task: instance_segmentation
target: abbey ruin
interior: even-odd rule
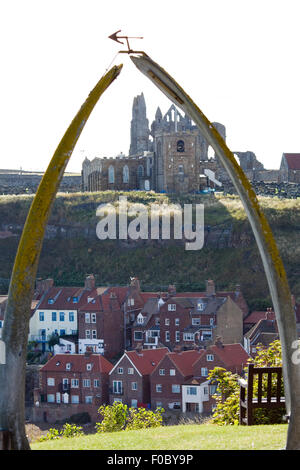
[[[150,127],[147,117],[145,98],[142,93],[135,97],[133,102],[130,135],[130,146],[128,156],[122,153],[115,158],[95,158],[91,160],[85,158],[82,167],[82,191],[121,190],[153,190],[158,192],[179,193],[196,192],[210,188],[230,187],[230,182],[227,174],[215,154],[210,152],[208,144],[198,129],[187,115],[182,115],[180,111],[172,104],[164,116],[158,106],[154,120]],[[249,180],[253,183],[296,183],[300,183],[300,154],[283,154],[280,170],[266,170],[261,162],[259,162],[252,151],[241,152],[236,150],[235,154],[239,163]],[[226,130],[223,124],[215,122],[213,124],[220,134],[226,140]]]

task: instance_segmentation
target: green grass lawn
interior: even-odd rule
[[[245,426],[220,426],[209,424],[197,425],[188,425],[166,426],[158,428],[135,431],[124,431],[113,433],[94,434],[73,438],[65,438],[57,440],[41,442],[41,443],[36,442],[31,444],[32,450],[275,450],[284,449],[286,441],[287,425],[263,425],[247,427]]]

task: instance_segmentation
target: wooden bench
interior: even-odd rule
[[[285,397],[281,396],[282,380],[282,367],[254,367],[254,364],[249,364],[248,367],[247,381],[243,379],[239,379],[240,389],[240,414],[239,421],[240,425],[253,425],[253,410],[259,408],[270,409],[277,409],[285,406]],[[254,375],[258,375],[258,390],[257,397],[253,396]],[[266,397],[263,397],[263,376],[267,374],[267,384]],[[275,383],[276,389],[276,394],[272,393],[272,378],[273,374],[276,375]]]

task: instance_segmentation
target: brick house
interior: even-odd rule
[[[57,420],[68,418],[73,414],[84,412],[88,412],[94,422],[98,418],[97,411],[100,405],[104,404],[108,404],[109,394],[108,396],[109,373],[113,367],[111,363],[101,355],[87,352],[84,354],[58,354],[52,357],[40,370],[40,386],[38,390],[35,390],[35,403],[38,402],[38,406],[34,407],[33,417],[35,421],[43,421],[54,422]]]
[[[98,289],[94,289],[87,298],[85,304],[80,307],[78,314],[78,333],[79,353],[84,353],[86,348],[90,348],[96,353],[102,354],[109,359],[113,358],[121,354],[124,349],[125,334],[124,313],[123,307],[127,296],[128,287],[120,288],[112,287],[104,289],[104,292]]]
[[[266,348],[275,340],[279,339],[279,335],[278,330],[276,319],[263,318],[256,323],[244,336],[244,346],[245,350],[249,353],[251,357],[255,357],[257,350],[257,346],[260,344]]]
[[[248,307],[238,285],[233,292],[216,292],[214,282],[211,280],[207,282],[206,292],[176,293],[175,286],[169,286],[168,293],[158,294],[148,299],[132,326],[132,348],[136,347],[141,343],[145,349],[164,345],[172,350],[179,346],[183,349],[192,349],[198,346],[206,346],[214,341],[220,335],[225,343],[243,343],[243,318],[248,314]]]
[[[212,396],[215,392],[216,386],[208,381],[209,372],[216,367],[221,367],[236,373],[240,374],[250,357],[240,344],[224,344],[218,339],[215,345],[211,345],[207,349],[184,351],[177,353],[173,352],[166,355],[160,362],[151,374],[151,402],[152,408],[162,406],[166,409],[178,409],[184,412],[211,413],[214,403]]]
[[[167,348],[158,348],[135,351],[125,351],[121,358],[109,373],[109,401],[112,405],[115,401],[119,401],[131,407],[145,406],[149,407],[151,402],[150,391],[150,374],[160,361],[169,351]]]
[[[191,350],[189,351],[183,351],[178,353],[174,352],[170,352],[165,355],[150,375],[151,393],[151,408],[155,409],[160,406],[167,410],[182,410],[182,385],[189,379],[193,378],[193,363],[199,359],[204,354],[204,350]]]

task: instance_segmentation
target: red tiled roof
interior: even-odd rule
[[[300,154],[298,153],[284,153],[283,155],[285,158],[289,169],[294,170],[300,170]]]
[[[92,354],[87,357],[83,354],[57,354],[50,359],[41,369],[41,371],[57,372],[61,371],[66,371],[66,363],[72,363],[71,372],[87,372],[86,365],[88,363],[93,364],[92,372],[98,372],[109,373],[114,366],[105,358],[99,354]]]
[[[274,320],[276,319],[275,314],[275,312],[271,311],[270,312],[262,311],[253,311],[249,316],[244,319],[244,323],[247,324],[256,324],[259,320],[268,318],[270,320]]]
[[[96,295],[96,289],[90,290],[85,290],[82,286],[81,288],[75,287],[52,287],[45,294],[42,298],[42,300],[38,308],[41,309],[59,309],[63,310],[74,309],[79,309],[81,305],[85,304],[87,300],[87,296]],[[77,297],[81,296],[77,303],[73,303],[72,297]],[[55,303],[48,303],[48,299],[53,299]]]
[[[147,375],[151,373],[163,357],[170,352],[168,348],[164,347],[164,348],[151,349],[147,350],[141,350],[140,352],[134,351],[126,351],[126,354],[138,370],[142,375]]]
[[[195,362],[202,357],[205,351],[206,350],[190,350],[188,351],[183,351],[178,353],[174,353],[174,352],[168,354],[168,356],[171,360],[176,366],[182,374],[184,376],[188,376],[193,374],[193,367],[192,367]]]
[[[211,351],[218,356],[227,367],[245,364],[250,357],[241,344],[238,343],[234,344],[224,344],[222,348],[215,345],[210,346],[207,351]]]

